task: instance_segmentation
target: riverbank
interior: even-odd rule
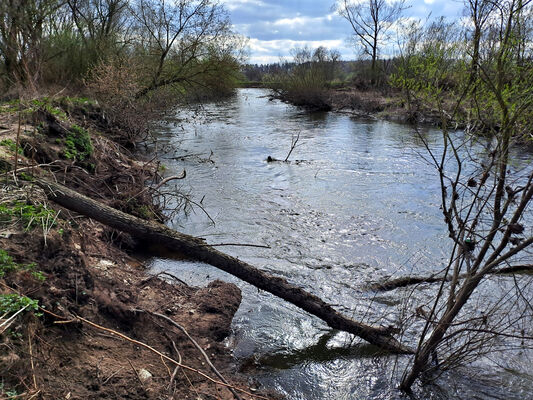
[[[0,304],[2,348],[0,354],[1,395],[37,399],[131,398],[230,399],[235,396],[220,379],[209,366],[210,361],[235,389],[248,392],[240,395],[244,399],[256,397],[256,387],[251,387],[246,377],[237,374],[230,353],[223,341],[230,333],[231,321],[240,304],[241,294],[237,286],[219,281],[212,282],[205,288],[190,287],[175,276],[146,274],[144,263],[134,255],[143,246],[129,236],[55,205],[33,181],[36,176],[52,179],[112,207],[148,220],[163,220],[164,216],[147,186],[160,183],[159,164],[155,159],[140,160],[116,141],[121,131],[104,118],[99,106],[87,99],[62,98],[6,103],[0,106],[0,162],[3,178],[0,200]],[[165,316],[181,326],[193,340],[175,325],[160,316]],[[164,360],[162,354],[175,361]]]
[[[332,111],[350,114],[356,117],[363,117],[387,120],[393,122],[412,124],[414,123],[431,126],[437,126],[441,123],[441,118],[438,111],[421,107],[416,111],[409,110],[404,99],[399,92],[390,89],[386,91],[374,89],[360,90],[353,87],[344,87],[335,89],[327,89],[326,94],[327,102],[330,106]]]
[[[415,124],[430,126],[439,126],[441,122],[441,116],[437,110],[432,110],[426,107],[419,106],[416,111],[410,110],[401,94],[395,90],[363,89],[347,86],[335,87],[294,94],[274,89],[273,97],[291,104],[305,108],[312,112],[317,111],[329,111],[346,114],[360,118],[380,119],[398,123]]]

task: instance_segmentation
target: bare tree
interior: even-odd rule
[[[124,37],[126,33],[125,28],[128,19],[127,10],[128,0],[66,0],[71,12],[72,18],[87,48],[94,46],[96,51],[100,53],[104,53],[110,40],[117,40],[119,33]],[[90,39],[91,45],[87,44]]]
[[[442,154],[436,154],[427,146],[431,161],[438,172],[441,186],[441,206],[453,247],[439,290],[429,309],[423,313],[425,321],[412,367],[405,373],[400,387],[408,392],[416,379],[425,373],[472,360],[480,354],[494,350],[491,345],[496,337],[521,342],[533,339],[532,325],[533,311],[530,300],[531,280],[510,277],[508,284],[484,298],[480,297],[481,287],[488,282],[489,275],[502,266],[512,266],[520,261],[519,254],[525,254],[525,260],[531,261],[530,247],[533,242],[531,230],[527,225],[533,191],[533,175],[530,164],[520,167],[511,164],[511,147],[523,128],[523,114],[533,106],[533,90],[530,85],[521,81],[531,82],[533,71],[531,64],[526,70],[517,63],[516,50],[520,42],[516,37],[517,16],[529,2],[507,0],[495,5],[492,26],[495,37],[490,59],[477,60],[480,89],[476,99],[479,107],[489,107],[497,120],[491,127],[491,139],[487,143],[484,154],[475,156],[465,155],[473,138],[467,135],[463,138],[449,133],[450,117],[439,98],[442,121],[444,146]],[[459,103],[466,96],[459,96]]]
[[[193,84],[198,82],[196,78],[222,68],[231,57],[232,48],[224,45],[224,41],[231,41],[233,37],[231,32],[229,19],[225,9],[213,0],[139,0],[130,8],[137,22],[137,29],[139,36],[138,46],[144,49],[151,76],[149,83],[138,93],[138,97],[143,96],[160,87],[179,84]]]
[[[33,0],[22,2],[14,0],[0,1],[0,58],[3,62],[5,70],[5,80],[11,84],[16,83],[34,87],[40,75],[43,58],[41,45],[45,29],[50,17],[64,4],[59,0]]]
[[[389,29],[398,19],[406,8],[405,4],[405,0],[399,0],[391,2],[387,0],[371,0],[357,1],[341,0],[336,3],[335,8],[338,14],[347,20],[350,24],[353,30],[353,34],[362,47],[364,54],[371,58],[371,67],[372,79],[374,84],[377,76],[377,60],[379,56],[379,50],[384,40],[388,38],[390,34]]]

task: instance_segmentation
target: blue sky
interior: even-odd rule
[[[290,48],[307,46],[313,48],[323,45],[328,48],[340,51],[343,60],[357,59],[358,52],[348,41],[351,29],[348,23],[332,11],[333,0],[221,0],[229,11],[235,31],[249,38],[248,44],[250,56],[248,61],[252,63],[270,63],[290,58]],[[442,15],[451,18],[459,18],[462,14],[463,3],[459,0],[405,0],[412,7],[404,12],[404,16],[424,19],[431,13],[433,17]]]

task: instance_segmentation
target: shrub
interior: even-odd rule
[[[93,148],[90,136],[87,130],[77,125],[72,125],[69,131],[69,133],[65,139],[65,149],[63,153],[66,159],[71,159],[77,161],[83,161],[90,157],[93,152]]]

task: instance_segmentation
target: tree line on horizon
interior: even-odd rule
[[[439,16],[425,20],[409,18],[407,14],[410,5],[403,0],[390,2],[385,0],[356,1],[338,0],[332,8],[348,22],[354,48],[359,50],[361,57],[353,61],[342,61],[338,53],[322,47],[313,50],[306,47],[292,50],[293,60],[267,65],[246,65],[241,69],[246,78],[252,81],[261,81],[273,88],[284,98],[297,104],[323,104],[330,88],[349,86],[362,90],[377,90],[385,93],[400,92],[414,119],[423,107],[437,109],[435,96],[445,93],[448,98],[462,99],[458,117],[462,123],[471,124],[482,130],[495,125],[494,112],[498,113],[495,97],[490,87],[494,82],[505,98],[512,102],[530,101],[533,78],[533,5],[531,1],[517,0],[494,1],[490,0],[464,0],[463,19],[449,20]],[[527,107],[524,107],[523,127],[519,130],[522,135],[530,132],[531,124],[526,122]],[[381,57],[384,46],[392,56]],[[501,69],[504,73],[495,80]]]

